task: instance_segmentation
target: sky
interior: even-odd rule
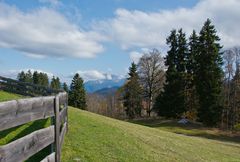
[[[168,49],[166,45],[166,38],[172,29],[176,29],[183,28],[188,37],[194,28],[198,33],[207,18],[210,18],[215,26],[221,39],[221,43],[225,48],[230,48],[235,46],[239,46],[240,38],[239,25],[240,27],[240,0],[132,0],[20,0],[0,0],[0,75],[8,77],[15,78],[18,72],[29,69],[45,72],[50,76],[59,76],[61,80],[69,83],[73,75],[77,72],[86,80],[106,79],[107,74],[114,74],[119,76],[120,78],[126,76],[128,68],[133,60],[137,62],[141,55],[156,47],[165,56]]]

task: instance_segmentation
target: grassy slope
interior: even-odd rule
[[[93,161],[91,162],[100,161],[104,162],[121,161],[130,161],[132,162],[147,161],[151,162],[156,161],[240,161],[240,144],[207,139],[196,137],[191,137],[144,126],[139,125],[116,120],[73,108],[69,108],[69,131],[65,138],[65,141],[62,154],[62,158],[64,162],[73,161],[79,159],[82,161]]]
[[[19,126],[2,131],[0,131],[0,146],[3,145],[7,144],[28,134],[35,131],[36,130],[46,127],[50,125],[50,120],[46,120],[40,120],[33,122],[28,123],[21,126]],[[23,96],[10,93],[2,91],[0,91],[0,102],[5,101],[16,99],[23,98]],[[50,147],[47,147],[40,152],[35,155],[27,160],[27,161],[31,162],[40,161],[40,159],[42,159],[47,155],[48,155],[50,151]]]
[[[67,162],[81,159],[81,162],[86,161],[107,161],[161,161],[236,161],[240,161],[240,145],[236,143],[222,142],[215,140],[211,140],[195,137],[190,137],[173,133],[165,132],[171,130],[172,126],[166,125],[162,125],[156,129],[129,123],[112,119],[98,115],[72,108],[69,109],[69,132],[66,136],[62,154],[62,159]],[[3,145],[30,133],[35,130],[45,127],[49,125],[49,120],[41,120],[0,132],[0,145]],[[23,98],[21,96],[0,91],[0,101],[4,101],[12,99]],[[29,159],[28,161],[38,161],[48,154],[49,148],[47,148],[35,156]],[[191,130],[192,133],[200,131],[199,128],[195,130]],[[166,131],[158,130],[160,129],[164,129]]]
[[[9,100],[22,98],[23,97],[19,95],[6,92],[0,90],[0,102]]]
[[[132,123],[138,124],[150,127],[155,128],[166,131],[189,136],[203,137],[203,138],[219,140],[221,141],[236,142],[240,144],[240,132],[237,132],[225,131],[215,128],[207,128],[202,126],[201,124],[197,123],[179,124],[177,120],[173,120],[153,119],[142,119],[140,120],[130,120],[131,124]]]

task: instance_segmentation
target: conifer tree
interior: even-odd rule
[[[158,110],[159,115],[167,117],[178,117],[182,115],[182,114],[185,110],[185,100],[184,95],[186,82],[185,78],[186,72],[186,57],[188,50],[186,38],[185,33],[184,34],[181,28],[178,32],[178,34],[176,30],[171,31],[170,35],[167,39],[167,44],[169,45],[170,49],[166,58],[165,63],[165,64],[168,68],[166,72],[166,82],[164,86],[164,90],[158,97],[155,104],[154,108]]]
[[[46,73],[34,71],[33,76],[33,83],[39,85],[47,87],[49,86],[49,79],[47,74]]]
[[[25,82],[26,78],[25,72],[23,71],[22,71],[18,74],[17,78],[19,81],[24,82]]]
[[[33,78],[32,73],[30,70],[28,70],[25,75],[25,82],[32,83],[33,82]]]
[[[60,89],[61,87],[60,79],[57,77],[56,79],[53,75],[52,81],[51,79],[50,87],[54,89]]]
[[[220,99],[222,82],[223,74],[221,67],[223,63],[222,58],[221,47],[219,43],[220,39],[217,35],[214,25],[212,25],[210,20],[208,19],[204,24],[200,32],[199,37],[198,49],[199,49],[198,54],[196,57],[196,63],[197,67],[195,73],[196,88],[199,98],[199,102],[200,106],[198,110],[198,114],[199,120],[203,122],[206,125],[211,126],[216,125],[219,121],[221,116],[222,108],[220,104]]]
[[[86,104],[86,95],[85,97],[86,93],[84,87],[83,80],[78,73],[74,75],[70,88],[69,97],[69,105],[73,106],[77,108],[84,109],[86,109],[87,105]]]
[[[179,107],[177,105],[178,87],[179,87],[178,80],[178,75],[176,66],[177,62],[176,64],[177,57],[176,56],[178,48],[177,35],[177,34],[176,30],[172,30],[170,35],[167,39],[167,44],[169,45],[170,49],[167,53],[168,53],[165,59],[165,64],[168,68],[166,72],[166,82],[164,85],[164,90],[157,98],[154,107],[154,109],[158,110],[158,114],[161,116],[169,117],[176,116],[175,110]]]
[[[198,37],[195,30],[194,29],[190,37],[189,38],[189,51],[186,58],[186,80],[185,99],[185,106],[187,111],[192,114],[192,119],[195,120],[196,120],[197,110],[199,106],[195,83],[194,78],[195,71],[197,67],[196,61],[196,57],[198,54]]]
[[[186,58],[187,60],[188,50],[188,46],[185,33],[184,33],[181,28],[178,32],[177,37],[177,48],[176,61],[176,65],[179,85],[178,90],[178,94],[177,99],[178,97],[178,103],[177,101],[178,108],[175,110],[176,116],[179,116],[186,111],[186,86],[188,81],[187,78],[187,72],[186,68],[187,64]]]
[[[63,90],[68,93],[69,91],[68,86],[65,81],[63,84]]]
[[[124,104],[126,112],[129,118],[133,118],[136,116],[141,116],[142,104],[142,91],[139,82],[139,77],[137,71],[137,66],[134,62],[131,65],[130,69],[129,67],[129,74],[128,72],[129,77],[126,84],[124,86]]]
[[[26,73],[23,71],[20,72],[17,77],[18,80],[23,82],[32,83],[33,81],[33,76],[30,70],[29,69]]]

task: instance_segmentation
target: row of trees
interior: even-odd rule
[[[62,89],[67,92],[69,93],[69,105],[82,109],[86,109],[86,92],[85,92],[83,79],[81,78],[79,74],[75,74],[72,81],[69,89],[66,83],[61,84],[59,77],[57,77],[53,76],[49,84],[49,79],[47,74],[42,72],[34,71],[33,73],[29,70],[26,72],[23,71],[19,73],[17,79],[20,81],[34,84],[52,88],[55,89]]]
[[[29,70],[26,72],[22,71],[18,74],[17,79],[20,81],[24,82],[31,83],[42,86],[54,88],[52,89],[60,89],[62,88],[60,80],[58,77],[53,76],[49,84],[49,78],[47,74],[42,72],[34,71],[33,73]],[[67,89],[66,84],[65,82],[64,84],[64,88]]]
[[[239,95],[239,66],[236,65],[235,75],[231,74],[230,73],[224,82],[223,63],[223,54],[221,49],[222,47],[219,43],[220,39],[218,36],[214,26],[208,18],[198,35],[194,30],[188,40],[182,29],[178,30],[172,30],[171,33],[167,39],[167,44],[170,48],[164,61],[159,52],[155,50],[143,55],[138,64],[133,63],[129,69],[129,77],[126,84],[124,86],[123,100],[127,115],[132,118],[136,116],[141,116],[142,109],[146,109],[148,115],[150,116],[151,111],[154,110],[161,116],[169,118],[176,118],[181,117],[184,115],[198,120],[209,126],[213,126],[219,124],[224,115],[226,116],[234,118],[234,123],[239,122]],[[224,114],[224,109],[228,114]],[[227,111],[226,110],[226,105],[228,105]],[[223,91],[223,87],[225,87],[225,91]],[[225,100],[225,106],[223,103]]]
[[[223,76],[222,66],[223,64],[221,49],[222,48],[219,43],[220,39],[217,35],[214,27],[209,19],[205,23],[198,36],[194,30],[190,37],[188,43],[185,35],[181,28],[179,31],[173,30],[167,40],[167,44],[169,45],[170,49],[166,58],[165,65],[169,67],[166,72],[166,81],[163,92],[159,96],[156,102],[155,106],[158,111],[159,115],[169,117],[180,117],[184,112],[191,111],[197,112],[198,120],[202,122],[206,125],[212,126],[217,124],[220,120],[223,107],[221,104],[221,96]]]

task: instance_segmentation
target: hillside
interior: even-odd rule
[[[18,99],[23,97],[21,96],[16,94],[5,92],[0,90],[0,102],[9,100],[14,99]]]
[[[102,162],[122,161],[131,162],[150,161],[148,162],[161,161],[233,161],[235,162],[240,161],[240,145],[238,141],[234,142],[224,142],[224,140],[211,140],[206,138],[189,136],[168,132],[170,130],[169,125],[162,124],[156,126],[151,123],[148,124],[154,128],[149,127],[117,120],[70,107],[69,110],[69,131],[65,138],[62,154],[62,161],[65,162],[74,161],[89,162],[93,162],[97,161]],[[34,122],[8,130],[0,132],[0,145],[3,145],[21,137],[35,130],[43,128],[50,124],[48,119]],[[38,161],[47,155],[51,148],[48,147],[35,156],[29,159],[28,162]],[[0,91],[0,100],[7,100],[19,98],[22,98],[22,96],[17,95]],[[196,132],[200,130],[197,129],[192,131]],[[139,124],[143,124],[140,121]]]
[[[65,139],[62,155],[63,162],[74,161],[88,161],[92,162],[99,161],[105,162],[120,161],[130,161],[132,162],[147,161],[151,162],[156,161],[230,161],[240,161],[240,144],[237,143],[225,142],[197,137],[192,137],[173,133],[157,129],[108,118],[88,112],[79,110],[74,108],[69,108],[69,131]]]

